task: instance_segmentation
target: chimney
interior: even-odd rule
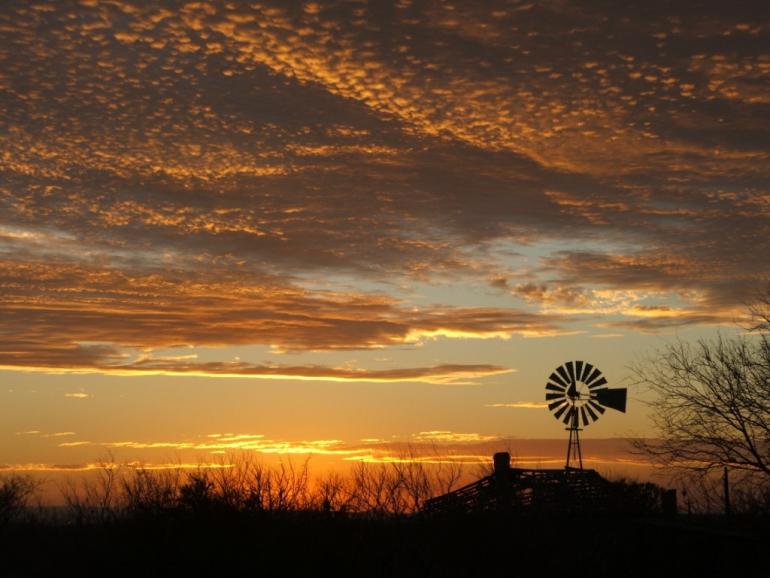
[[[499,452],[494,454],[494,478],[496,498],[496,507],[499,513],[509,512],[512,504],[512,493],[510,469],[510,454],[507,452]]]
[[[494,454],[493,461],[494,459],[494,472],[496,476],[507,476],[509,472],[510,468],[510,463],[511,461],[509,452],[499,452]]]

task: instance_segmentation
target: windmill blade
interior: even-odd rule
[[[588,405],[595,409],[601,414],[605,412],[604,408],[593,401],[588,401]]]
[[[565,388],[568,386],[556,372],[555,372],[550,375],[549,380]]]
[[[569,405],[570,404],[565,404],[564,406],[559,409],[554,413],[554,418],[559,419],[564,412],[568,409]]]
[[[580,408],[580,412],[582,420],[583,426],[587,426],[589,422],[587,416],[585,406],[584,406]]]
[[[571,384],[570,378],[565,369],[564,366],[558,366],[557,371],[562,378],[567,384]]]
[[[574,368],[573,363],[572,361],[565,363],[567,371],[570,377],[570,383],[573,384],[575,383],[575,372]]]
[[[561,399],[548,404],[548,409],[552,411],[561,405],[567,403],[566,399]]]
[[[580,381],[582,375],[584,361],[575,361],[575,375],[577,380]]]
[[[594,368],[592,364],[586,362],[582,373],[580,377],[580,381],[586,383],[587,378],[588,376]]]
[[[576,412],[576,408],[574,406],[570,406],[570,407],[567,413],[563,419],[564,424],[569,424],[571,419],[572,419],[573,414]]]
[[[584,383],[590,387],[591,383],[599,377],[601,376],[601,372],[598,368],[594,368],[593,372],[585,379],[581,381],[585,382]]]
[[[627,388],[604,388],[592,391],[595,400],[603,406],[608,407],[620,412],[625,413],[626,411],[627,393]]]
[[[549,382],[546,386],[546,390],[554,391],[563,393],[565,389],[564,387],[550,383]]]
[[[547,393],[545,397],[546,401],[550,400],[559,399],[565,399],[565,394],[562,392],[558,393]]]
[[[603,386],[607,384],[607,380],[603,377],[600,377],[602,378],[589,385],[589,389],[594,389]]]
[[[597,421],[598,417],[591,408],[589,403],[584,406],[584,408],[588,413],[593,421]]]

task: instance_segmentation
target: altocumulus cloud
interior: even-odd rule
[[[6,1],[0,20],[0,110],[6,137],[0,145],[0,301],[0,365],[19,368],[272,374],[272,364],[233,365],[138,361],[138,350],[188,345],[268,344],[282,351],[362,349],[402,345],[436,336],[451,338],[559,335],[571,317],[594,313],[616,316],[600,324],[649,332],[684,325],[726,323],[770,270],[768,171],[770,107],[767,15],[762,3],[678,5],[652,2],[644,8],[593,2],[395,3],[387,7],[349,3],[144,2],[83,0],[79,3]],[[512,304],[493,308],[414,304],[398,284],[457,281],[488,283]],[[396,379],[443,379],[502,371],[500,367],[406,368]],[[517,268],[495,247],[531,247],[547,241],[572,248],[543,251],[537,268]],[[330,368],[306,367],[295,375],[353,378]],[[392,283],[392,290],[364,291],[370,282]],[[329,279],[329,289],[320,290],[306,280]]]

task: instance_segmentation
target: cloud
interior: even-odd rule
[[[615,327],[643,331],[653,331],[690,325],[715,325],[732,324],[746,316],[744,304],[752,299],[762,281],[757,279],[755,286],[730,283],[714,273],[713,268],[704,268],[700,263],[657,252],[644,252],[628,255],[606,253],[569,251],[550,257],[548,267],[557,272],[562,287],[553,291],[541,290],[536,297],[546,305],[556,303],[560,305],[545,310],[564,315],[571,311],[579,313],[603,312],[620,314],[627,319],[600,321],[599,327]],[[582,299],[577,308],[560,295],[566,292],[568,296],[576,293]],[[578,284],[590,283],[609,288],[601,290],[586,290],[573,287]]]
[[[485,407],[500,408],[532,409],[542,409],[547,407],[547,402],[533,401],[519,401],[517,402],[501,403],[497,403],[485,404]]]
[[[446,364],[437,366],[380,370],[359,369],[347,367],[268,365],[260,365],[237,362],[205,362],[188,364],[146,361],[136,363],[77,368],[72,369],[88,370],[121,375],[195,375],[211,377],[250,377],[264,379],[285,379],[322,381],[373,382],[419,382],[441,384],[469,384],[471,379],[513,372],[514,370],[500,366],[485,364]]]
[[[484,435],[477,433],[469,433],[455,432],[444,430],[430,431],[417,433],[413,438],[419,442],[432,442],[461,443],[491,441],[498,439],[498,436]]]
[[[689,6],[650,6],[643,15],[625,4],[594,3],[401,3],[383,11],[374,6],[331,2],[301,11],[281,2],[188,3],[173,10],[161,5],[123,0],[106,3],[9,2],[0,17],[0,109],[7,136],[0,145],[0,255],[4,312],[0,364],[17,367],[111,366],[131,361],[131,348],[266,343],[286,351],[387,347],[427,338],[560,334],[565,317],[590,314],[628,316],[612,321],[634,331],[726,322],[770,271],[768,176],[767,56],[762,53],[770,28],[757,2],[730,8],[707,2],[694,18]],[[508,308],[428,307],[415,313],[404,285],[486,281],[541,309],[540,315]],[[600,296],[605,291],[656,293],[686,316],[637,316],[639,304]],[[540,260],[527,270],[510,266],[509,252],[532,251]],[[319,280],[350,291],[301,289]],[[371,282],[389,284],[388,295],[370,293]]]
[[[0,471],[8,471],[29,473],[46,472],[74,473],[79,472],[100,471],[106,469],[118,469],[122,467],[134,469],[153,470],[187,470],[210,469],[225,469],[234,467],[230,464],[223,464],[215,462],[185,463],[146,463],[135,461],[118,464],[95,462],[64,464],[36,463],[0,464]]]
[[[420,309],[410,308],[385,294],[319,291],[312,292],[273,277],[178,271],[158,271],[134,274],[124,270],[45,262],[17,262],[0,260],[0,286],[2,293],[4,337],[0,337],[0,366],[15,367],[110,370],[130,372],[226,374],[391,380],[436,379],[498,373],[505,370],[497,366],[447,364],[433,368],[371,372],[310,367],[280,368],[266,365],[197,362],[193,359],[136,357],[138,349],[183,346],[216,346],[232,344],[265,344],[283,350],[334,350],[361,349],[413,343],[427,337],[507,337],[514,334],[530,335],[558,330],[555,321],[514,309],[431,306]]]
[[[31,436],[43,438],[56,438],[63,437],[72,436],[76,435],[76,432],[70,431],[56,432],[48,433],[38,430],[31,430],[27,431],[14,432],[16,436]]]
[[[529,302],[534,302],[548,307],[552,307],[558,305],[569,307],[571,309],[592,307],[593,305],[587,291],[584,288],[565,285],[550,286],[543,283],[538,284],[530,282],[516,285],[512,288],[511,292]]]
[[[279,454],[283,455],[298,454],[313,454],[346,456],[367,451],[360,448],[348,447],[340,440],[321,440],[285,441],[266,439],[264,435],[256,434],[210,434],[203,440],[179,441],[153,441],[147,442],[131,441],[104,442],[97,444],[89,442],[87,444],[113,449],[142,450],[192,450],[216,453],[242,451],[251,451],[264,454]],[[68,447],[61,444],[59,447]]]
[[[134,440],[93,442],[86,441],[63,442],[58,444],[58,448],[93,447],[107,448],[111,451],[139,451],[166,450],[204,452],[218,454],[240,452],[254,452],[262,454],[300,455],[313,454],[335,456],[348,460],[380,461],[384,460],[417,461],[422,460],[460,460],[468,458],[470,454],[458,454],[451,448],[497,441],[499,437],[474,433],[464,433],[441,430],[415,433],[407,443],[373,439],[363,440],[359,443],[349,443],[336,439],[300,440],[281,440],[271,439],[262,434],[232,433],[215,433],[183,440],[142,441]],[[486,459],[479,455],[471,455],[472,461],[477,462]]]
[[[253,453],[268,456],[315,455],[338,459],[344,462],[395,463],[415,462],[430,464],[452,463],[473,465],[490,463],[494,452],[507,451],[511,453],[514,467],[538,467],[559,466],[563,464],[565,439],[515,439],[474,432],[455,432],[447,430],[437,430],[414,434],[404,441],[367,440],[352,443],[336,439],[296,440],[272,439],[262,434],[244,433],[216,433],[184,439],[103,441],[58,444],[63,449],[83,446],[106,448],[115,456],[114,465],[120,463],[120,456],[126,456],[126,462],[130,467],[173,468],[174,464],[153,460],[172,449],[179,457],[178,462],[184,464],[213,464],[217,467],[226,467],[237,462],[238,457]],[[650,468],[651,464],[630,453],[629,440],[623,438],[585,439],[583,446],[584,462],[603,467],[633,467]],[[104,465],[93,464],[76,466],[53,466],[53,468],[75,468],[96,469]],[[220,460],[212,462],[201,457],[210,454],[225,456]],[[6,466],[0,468],[22,470],[24,466]],[[142,456],[142,462],[136,460],[137,456]]]

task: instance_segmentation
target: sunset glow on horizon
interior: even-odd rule
[[[635,389],[631,366],[675,338],[689,341],[746,331],[746,306],[770,281],[770,17],[760,3],[624,3],[521,1],[140,2],[135,0],[13,1],[0,7],[0,469],[57,476],[92,471],[105,456],[133,468],[224,467],[223,458],[241,452],[271,462],[308,457],[321,470],[406,459],[479,465],[504,448],[526,467],[563,467],[566,433],[543,404],[549,373],[567,360],[586,360],[600,368],[612,387],[629,387],[628,413],[608,412],[584,431],[586,462],[597,469],[646,476],[650,467],[631,453],[625,438],[653,437],[643,391]]]

